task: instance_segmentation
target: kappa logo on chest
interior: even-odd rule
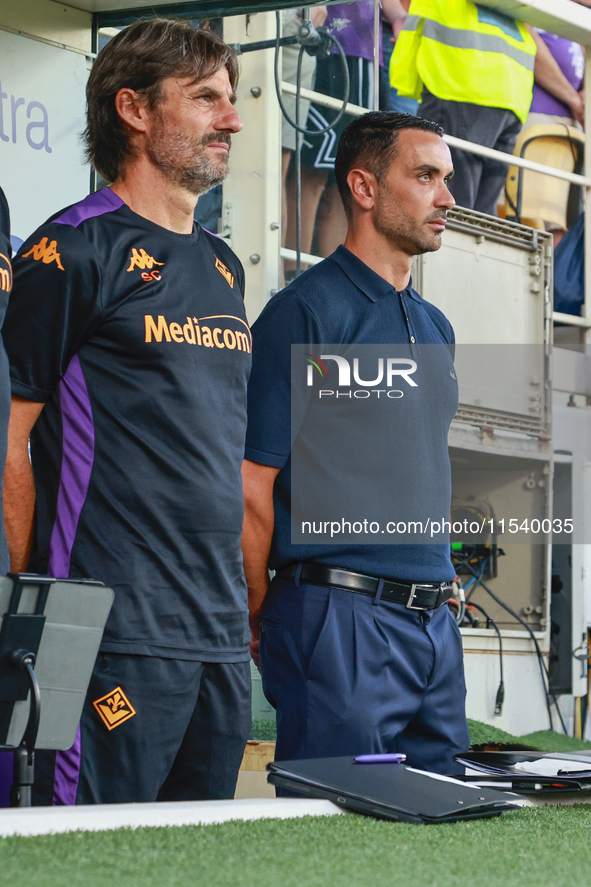
[[[157,261],[154,257],[150,255],[142,248],[138,249],[132,248],[129,267],[127,268],[127,272],[131,272],[138,268],[141,272],[141,279],[147,282],[154,280],[162,280],[161,272],[153,266],[158,266],[162,267],[166,263]]]

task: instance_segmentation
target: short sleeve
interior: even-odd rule
[[[291,391],[291,344],[309,344],[322,342],[320,327],[315,315],[298,297],[287,290],[272,299],[253,326],[253,360],[248,392],[248,423],[245,454],[249,460],[281,469],[287,463],[291,449],[291,443],[305,412],[306,405],[302,400],[292,414]]]
[[[65,373],[71,360],[91,334],[101,320],[100,288],[101,274],[94,250],[79,229],[57,223],[48,223],[37,230],[22,246],[13,263],[14,274],[13,289],[3,328],[3,337],[10,364],[11,385],[13,393],[31,401],[46,402]]]

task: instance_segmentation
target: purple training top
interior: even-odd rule
[[[374,5],[373,0],[357,0],[354,2],[331,5],[327,7],[328,13],[324,24],[341,44],[346,55],[373,61],[374,55]],[[381,24],[380,27],[380,64],[383,64],[381,49]],[[333,54],[338,53],[336,47],[332,49]]]
[[[557,63],[571,85],[578,91],[581,86],[584,73],[584,54],[580,45],[565,38],[550,34],[544,31],[538,30],[538,32],[548,47]],[[530,111],[540,113],[565,117],[573,117],[570,108],[547,91],[534,83],[532,104]]]

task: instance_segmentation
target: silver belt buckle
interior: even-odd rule
[[[411,584],[410,594],[408,600],[405,606],[407,609],[416,610],[424,610],[425,608],[421,606],[412,606],[413,602],[416,597],[416,590],[417,584]]]

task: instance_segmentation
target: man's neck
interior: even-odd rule
[[[162,227],[181,234],[192,233],[194,214],[197,198],[179,185],[171,182],[160,170],[156,169],[143,158],[139,158],[136,162],[129,163],[123,172],[111,186],[112,191],[119,196],[132,211]]]
[[[348,231],[344,246],[375,272],[394,286],[397,291],[402,291],[407,287],[410,279],[412,256],[397,249],[395,245],[385,237],[378,235],[373,227],[367,232],[350,225]]]

